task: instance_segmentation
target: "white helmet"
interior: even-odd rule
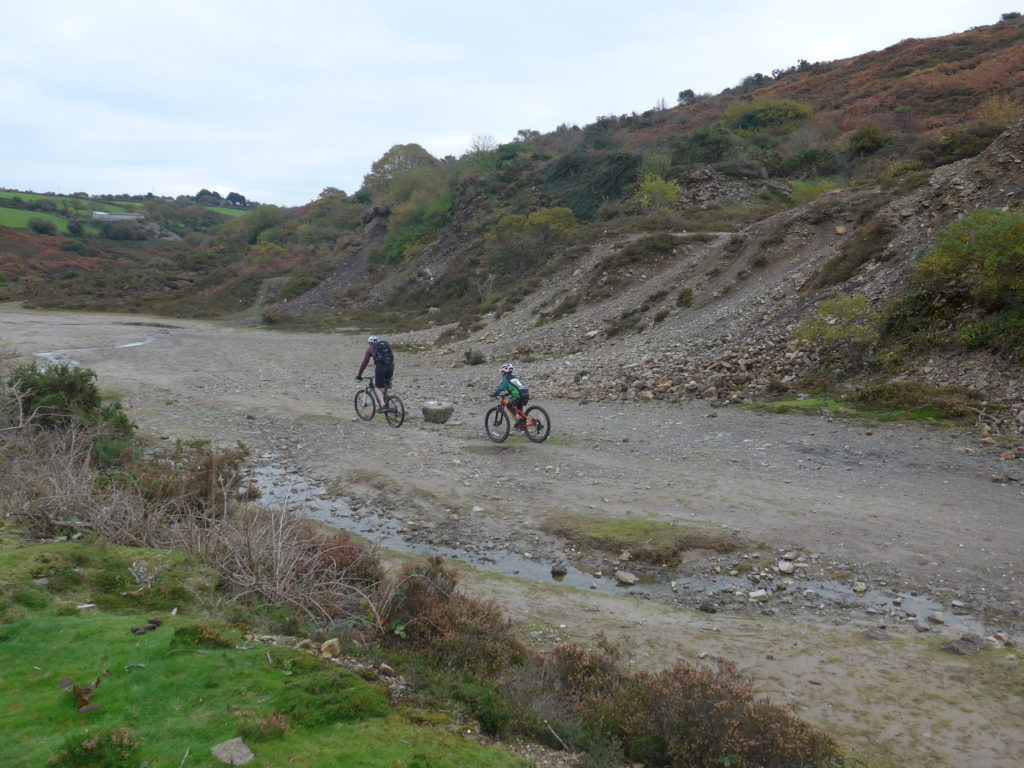
[[[376,344],[379,340],[378,336],[372,335],[367,340],[369,344]]]
[[[510,375],[515,373],[515,368],[511,363],[507,363],[502,365],[500,369],[501,373]]]

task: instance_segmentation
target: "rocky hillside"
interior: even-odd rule
[[[524,367],[550,391],[577,399],[668,400],[696,397],[722,402],[764,397],[773,387],[785,389],[825,363],[815,349],[792,339],[792,330],[822,300],[836,295],[860,294],[876,305],[893,296],[904,282],[909,264],[933,242],[936,231],[967,212],[986,207],[1018,209],[1024,204],[1024,124],[1021,120],[978,156],[936,169],[921,186],[895,194],[874,186],[835,190],[814,201],[776,214],[739,232],[697,237],[676,232],[680,242],[664,261],[607,270],[609,260],[645,235],[638,233],[608,236],[571,259],[558,271],[544,278],[543,286],[501,317],[486,316],[478,329],[455,347],[480,349],[488,358],[527,361]],[[1011,407],[1005,415],[1024,434],[1024,380],[1019,366],[988,353],[946,353],[910,361],[889,377],[977,389]],[[843,247],[882,223],[889,233],[887,245],[839,284],[815,289],[816,278],[842,254]],[[407,335],[410,342],[426,343],[450,327]],[[573,311],[539,325],[537,319],[568,303]],[[601,284],[615,282],[613,296],[599,300]]]

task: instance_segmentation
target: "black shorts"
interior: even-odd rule
[[[378,388],[383,389],[391,387],[394,365],[389,366],[375,366],[374,371],[374,385]]]
[[[529,400],[529,394],[522,394],[520,397],[513,400],[509,400],[509,405],[515,408],[522,410],[524,409]]]

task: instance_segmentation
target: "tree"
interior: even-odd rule
[[[539,137],[541,135],[540,131],[529,129],[521,129],[517,131],[516,138],[513,140],[520,142],[527,142]]]
[[[485,134],[480,135],[474,135],[467,152],[471,154],[479,152],[489,152],[497,149],[497,144],[493,136]]]
[[[691,89],[686,89],[678,92],[677,103],[682,106],[688,106],[694,104],[697,98],[695,92]]]
[[[380,158],[372,164],[370,173],[364,176],[363,187],[376,196],[386,195],[394,181],[404,174],[417,169],[426,168],[437,168],[440,164],[438,160],[418,144],[413,144],[394,145]]]
[[[248,202],[244,195],[234,192],[229,192],[226,198],[227,202],[242,207],[246,206]]]
[[[499,270],[518,269],[527,269],[542,262],[558,247],[566,243],[576,227],[576,220],[571,210],[564,207],[555,207],[540,210],[528,215],[515,214],[502,217],[488,235],[487,240],[490,249],[489,264]]]

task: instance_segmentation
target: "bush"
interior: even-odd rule
[[[132,732],[124,728],[107,728],[93,735],[86,733],[68,737],[60,751],[49,759],[47,764],[53,768],[81,768],[85,766],[92,768],[134,768],[141,763],[137,754],[139,747]]]
[[[53,236],[58,234],[58,230],[56,224],[50,220],[37,218],[31,218],[28,223],[29,229],[38,234]]]
[[[521,273],[541,263],[559,247],[566,243],[575,230],[576,220],[571,210],[563,207],[540,209],[528,215],[515,214],[502,217],[487,235],[487,242],[490,250],[487,257],[487,265],[496,271]]]
[[[571,645],[557,647],[530,679],[516,680],[509,697],[519,702],[531,702],[541,720],[552,719],[576,746],[591,746],[597,752],[622,752],[628,761],[677,768],[719,768],[724,765],[789,768],[795,766],[830,768],[841,764],[842,754],[834,740],[790,716],[783,708],[757,698],[749,684],[733,663],[719,659],[716,669],[679,664],[661,673],[627,671],[609,648],[596,652]],[[531,686],[557,692],[558,702],[531,690]],[[604,739],[596,743],[593,734],[602,734]]]
[[[872,125],[863,125],[854,131],[850,139],[850,147],[851,153],[857,156],[865,156],[875,153],[887,143],[890,137],[880,127]]]
[[[1006,128],[1000,124],[980,121],[962,127],[958,127],[943,136],[940,140],[929,143],[919,150],[918,158],[926,167],[933,168],[977,155],[984,151]]]
[[[736,136],[716,125],[698,129],[677,139],[673,142],[671,158],[673,165],[679,166],[694,163],[713,163],[721,161],[732,154],[737,142]]]
[[[94,382],[96,375],[94,371],[63,364],[41,369],[33,363],[15,369],[6,379],[6,383],[20,393],[22,408],[28,414],[34,414],[37,422],[47,428],[61,428],[77,422],[90,426],[100,427],[122,437],[130,437],[136,428],[121,408],[120,402],[104,405],[99,391]]]
[[[445,667],[495,673],[522,659],[526,651],[515,637],[510,621],[494,604],[473,599],[456,590],[457,579],[455,573],[445,568],[440,557],[430,557],[425,565],[410,565],[401,572],[392,588],[390,599],[382,602],[381,624],[389,631],[385,638],[392,643],[409,643]]]
[[[839,157],[834,150],[821,148],[809,148],[800,151],[783,161],[780,170],[783,175],[807,178],[812,178],[831,175],[837,173],[840,169]]]
[[[839,295],[835,298],[820,302],[814,313],[804,319],[792,334],[794,338],[809,342],[825,357],[849,366],[858,364],[866,352],[878,339],[880,317],[870,306],[866,298],[860,295],[852,296]]]
[[[969,214],[939,231],[934,247],[911,267],[909,289],[887,307],[884,331],[891,337],[915,337],[927,343],[953,343],[969,347],[986,348],[1019,360],[1024,360],[1024,212],[983,209]]]
[[[763,99],[751,102],[741,102],[726,109],[722,114],[721,121],[725,126],[736,129],[754,131],[782,125],[799,120],[809,119],[813,113],[811,107],[790,100],[780,99]]]
[[[577,150],[558,157],[544,167],[540,181],[549,193],[564,206],[568,207],[578,220],[592,220],[605,202],[621,198],[626,189],[636,181],[643,158],[638,154],[625,152],[591,151]]]

